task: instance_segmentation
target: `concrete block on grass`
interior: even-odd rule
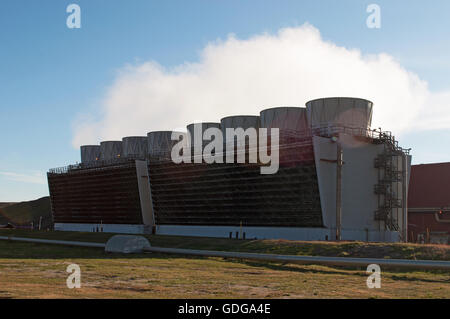
[[[150,248],[151,246],[149,242],[145,237],[132,235],[116,235],[111,237],[106,244],[105,249],[106,252],[115,253],[142,253],[146,248]]]

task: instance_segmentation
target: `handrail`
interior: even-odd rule
[[[287,143],[281,141],[278,146],[279,149],[292,148],[306,145],[305,142],[298,140],[312,138],[313,136],[328,137],[335,136],[339,134],[347,134],[355,136],[365,137],[374,140],[378,140],[390,144],[393,151],[408,155],[411,149],[405,149],[398,146],[398,142],[390,131],[373,130],[369,128],[351,127],[340,125],[329,126],[320,126],[300,131],[287,129],[281,129],[278,135],[283,138],[283,140],[291,138],[295,140]],[[133,156],[125,158],[117,158],[109,160],[102,160],[86,163],[79,163],[62,167],[49,169],[48,174],[64,174],[74,170],[97,168],[119,165],[136,160],[147,160],[151,159],[155,161],[166,161],[170,159],[170,153],[165,151],[154,152],[150,157],[148,154],[145,158]],[[224,149],[227,150],[226,146],[234,142],[224,143]],[[254,148],[249,148],[246,150],[254,150]],[[270,132],[267,137],[271,137]]]

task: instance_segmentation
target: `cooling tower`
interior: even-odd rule
[[[145,136],[134,136],[130,137],[124,137],[122,141],[123,145],[123,156],[127,158],[143,159],[146,158],[147,154],[148,142],[148,138]]]
[[[260,116],[261,127],[268,128],[268,135],[271,136],[270,141],[267,142],[269,147],[277,136],[271,134],[270,128],[279,128],[278,144],[282,146],[279,150],[279,158],[280,166],[291,167],[298,165],[310,165],[314,158],[312,146],[312,141],[309,132],[310,132],[307,120],[307,112],[306,108],[300,107],[275,107],[261,111]]]
[[[105,141],[100,143],[100,160],[111,160],[119,158],[122,156],[122,141]]]
[[[279,128],[281,132],[282,130],[289,131],[303,132],[308,129],[307,114],[306,108],[298,107],[274,107],[261,111],[260,116],[260,126],[264,128]]]
[[[306,103],[308,122],[313,129],[324,127],[342,127],[362,129],[366,129],[370,128],[372,117],[373,102],[367,100],[358,98],[352,98],[336,97],[334,98],[323,98],[310,101]]]
[[[216,128],[220,129],[221,127],[220,123],[212,122],[205,122],[201,123],[196,123],[190,124],[186,127],[190,135],[191,139],[191,147],[194,147],[195,143],[195,138],[194,129],[196,125],[197,125],[201,127],[201,133],[202,137],[203,137],[204,130],[205,131],[210,128]],[[203,141],[203,138],[202,139],[202,146],[204,146],[210,142],[208,141]]]
[[[151,157],[161,157],[170,158],[172,147],[179,141],[171,141],[172,131],[155,131],[148,133],[148,155]],[[187,135],[184,133],[179,133],[185,136]]]
[[[81,155],[81,163],[85,163],[94,162],[100,159],[100,146],[98,145],[85,145],[80,147]]]
[[[247,115],[240,115],[234,116],[225,117],[221,119],[221,126],[224,142],[228,144],[233,142],[232,140],[228,141],[226,137],[226,129],[229,128],[234,128],[232,129],[241,128],[245,130],[251,128],[255,128],[256,130],[259,128],[260,120],[259,116]]]

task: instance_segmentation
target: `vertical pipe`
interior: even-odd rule
[[[408,199],[407,201],[408,193],[408,159],[406,154],[403,154],[402,159],[402,168],[403,172],[402,177],[402,197],[403,203],[402,207],[403,219],[403,230],[402,228],[403,234],[403,238],[405,242],[408,242]]]
[[[240,223],[240,232],[239,236],[242,240],[243,228],[242,230],[243,225],[242,224],[242,220]]]
[[[339,142],[337,144],[336,142],[337,148],[337,161],[336,184],[336,240],[339,241],[341,240],[341,231],[342,215],[341,217],[342,211],[342,175],[343,155],[343,151],[341,146]]]

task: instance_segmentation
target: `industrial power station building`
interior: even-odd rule
[[[391,133],[371,129],[373,103],[367,100],[354,98],[324,98],[308,102],[305,107],[279,107],[262,110],[259,116],[232,116],[224,118],[219,122],[187,126],[187,133],[182,133],[194,147],[194,128],[216,128],[222,130],[241,128],[245,130],[252,128],[278,128],[279,170],[274,174],[261,174],[261,167],[267,166],[260,161],[240,163],[208,163],[198,160],[176,164],[171,158],[171,151],[176,142],[171,139],[172,131],[156,131],[140,137],[126,137],[121,141],[104,141],[99,145],[81,146],[81,163],[48,171],[48,178],[55,230],[68,231],[93,231],[217,237],[265,238],[305,240],[322,240],[405,241],[408,237],[407,204],[408,184],[411,159],[409,151],[401,148]],[[242,142],[235,139],[223,141],[225,151],[226,144]],[[251,148],[260,145],[247,145],[245,151],[248,157]],[[267,138],[273,143],[275,135]]]
[[[430,164],[413,165],[411,168],[411,175],[408,202],[408,241],[422,243],[450,244],[450,163],[434,163]]]

